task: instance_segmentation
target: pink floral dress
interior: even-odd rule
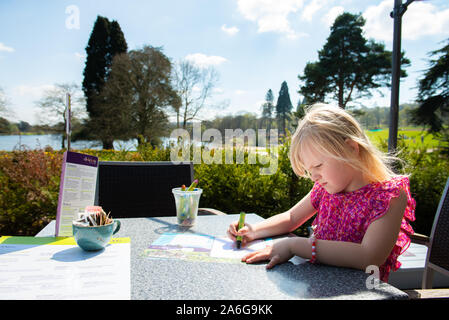
[[[399,255],[406,251],[410,244],[410,235],[414,233],[409,221],[415,221],[415,208],[416,204],[410,193],[409,179],[404,176],[399,176],[387,181],[371,183],[357,190],[351,192],[330,194],[319,184],[315,183],[311,193],[311,203],[318,212],[312,224],[315,228],[314,232],[316,239],[352,242],[357,243],[361,243],[366,232],[370,224],[375,220],[380,218],[386,214],[388,210],[391,198],[398,197],[401,189],[405,191],[407,195],[407,204],[402,221],[397,241],[390,254],[383,265],[379,267],[381,281],[387,282],[390,271],[395,271],[402,265],[397,259]]]

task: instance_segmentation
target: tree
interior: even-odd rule
[[[449,39],[447,39],[447,44],[440,49],[430,52],[429,56],[436,58],[429,60],[429,67],[425,73],[423,78],[418,81],[418,99],[419,107],[412,112],[412,120],[415,124],[427,126],[432,133],[442,133],[445,129],[444,125],[449,123],[449,119],[448,115],[449,111]]]
[[[159,137],[165,134],[168,127],[167,109],[179,104],[179,98],[172,87],[170,75],[172,66],[169,59],[163,54],[162,49],[149,46],[145,46],[139,50],[133,50],[128,53],[116,56],[113,63],[109,79],[99,97],[102,102],[98,104],[105,116],[92,119],[103,127],[102,139],[108,139],[106,135],[118,137],[122,139],[136,138],[139,144],[148,143],[155,145],[159,142]]]
[[[265,97],[265,102],[262,106],[262,121],[266,126],[268,131],[268,133],[271,128],[272,121],[274,113],[274,106],[273,101],[274,103],[274,97],[273,93],[271,89],[269,89]]]
[[[0,117],[0,134],[9,134],[11,132],[11,128],[10,124],[8,120],[2,117]]]
[[[84,104],[85,100],[82,92],[77,84],[73,83],[63,83],[61,84],[55,84],[54,88],[45,91],[42,98],[35,102],[35,103],[40,109],[38,116],[40,122],[51,125],[62,122],[64,126],[61,126],[60,132],[62,135],[61,147],[65,149],[66,130],[65,132],[66,122],[66,97],[69,93],[71,97],[71,116],[72,122],[85,118]]]
[[[298,125],[298,121],[304,117],[305,115],[306,110],[305,109],[307,105],[306,104],[306,99],[304,98],[303,100],[299,99],[297,104],[296,109],[292,114],[293,121],[292,126],[295,130],[296,129]]]
[[[281,89],[280,89],[278,98],[276,106],[276,117],[278,120],[279,126],[278,126],[281,131],[281,134],[286,134],[286,124],[290,118],[291,111],[293,107],[289,94],[288,90],[288,86],[286,82],[287,81],[283,81],[281,85]]]
[[[17,123],[18,128],[20,131],[21,132],[26,132],[30,130],[31,129],[31,125],[28,122],[24,121],[19,121],[18,125]]]
[[[87,122],[83,131],[77,138],[85,140],[96,139],[103,141],[103,148],[114,148],[108,144],[117,139],[126,141],[133,138],[131,124],[132,87],[129,78],[129,72],[131,68],[127,53],[115,55],[108,80],[99,94],[95,96],[92,100],[95,105],[96,112],[92,114]]]
[[[83,89],[86,99],[86,109],[90,118],[95,118],[99,126],[98,121],[101,117],[105,109],[99,105],[104,106],[98,98],[103,88],[109,77],[114,56],[127,51],[127,44],[118,22],[114,21],[110,22],[107,18],[98,16],[89,39],[86,49],[87,57],[84,72]],[[111,140],[102,140],[104,149],[113,149],[113,136]],[[91,133],[94,139],[99,138],[99,131],[102,128],[98,126],[96,131]],[[90,128],[96,124],[89,124]]]
[[[7,98],[2,88],[0,86],[0,115],[5,115],[5,116],[10,114],[10,110],[8,108],[8,103],[9,103]]]
[[[308,102],[324,102],[329,96],[337,101],[339,106],[344,109],[350,102],[362,97],[371,97],[371,90],[390,86],[391,78],[391,52],[386,50],[384,44],[378,43],[372,40],[365,40],[362,28],[365,24],[365,19],[359,14],[344,13],[337,17],[331,28],[331,32],[323,48],[318,52],[319,58],[318,62],[307,63],[303,75],[297,76],[303,84],[298,92],[305,96]],[[402,54],[401,64],[406,67],[411,62]],[[405,78],[406,72],[401,69],[401,76]]]
[[[304,84],[298,92],[302,94],[307,102],[311,104],[315,102],[324,102],[327,92],[327,88],[329,87],[330,81],[325,75],[326,71],[324,70],[322,65],[318,62],[308,62],[304,69],[304,76],[297,76]]]
[[[418,103],[407,103],[399,106],[399,126],[403,126],[404,127],[413,124],[413,114],[414,110],[418,107]],[[387,125],[389,121],[384,121],[389,119],[387,116],[385,120],[385,115],[383,120]]]
[[[181,60],[176,66],[173,73],[173,77],[174,87],[180,99],[180,105],[173,105],[177,118],[177,127],[180,128],[180,122],[182,119],[182,128],[186,128],[187,122],[195,119],[200,111],[206,104],[213,94],[213,89],[218,81],[219,76],[216,70],[212,67],[206,68],[202,68],[187,60]]]

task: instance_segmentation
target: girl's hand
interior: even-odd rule
[[[247,243],[252,241],[252,240],[256,239],[254,228],[249,224],[245,223],[243,228],[242,228],[238,231],[237,232],[238,225],[238,221],[234,221],[236,222],[231,223],[227,231],[227,235],[231,240],[236,241],[236,237],[238,236],[242,236],[242,246],[243,246]]]
[[[269,262],[265,268],[270,269],[276,265],[286,262],[291,259],[294,255],[290,248],[290,239],[285,239],[278,242],[271,246],[267,246],[266,248],[250,253],[242,258],[242,262],[251,263],[262,261],[269,260]]]

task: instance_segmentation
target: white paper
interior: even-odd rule
[[[30,300],[56,300],[73,299],[77,300],[130,299],[130,242],[109,244],[104,250],[89,252],[83,250],[76,245],[41,245],[19,244],[0,244],[0,299],[13,300],[17,299]]]
[[[228,238],[215,238],[213,244],[210,254],[211,257],[222,258],[240,259],[246,255],[252,252],[263,249],[268,245],[271,245],[272,240],[256,240],[249,243],[239,249],[237,249],[235,242]]]
[[[214,238],[209,236],[197,235],[181,234],[177,234],[177,235],[173,237],[171,241],[168,243],[172,246],[177,246],[193,248],[201,248],[208,249],[212,246],[211,245],[214,240]]]

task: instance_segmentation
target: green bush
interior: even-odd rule
[[[406,171],[410,172],[410,186],[412,195],[416,202],[416,213],[415,211],[416,220],[412,225],[415,231],[426,235],[430,235],[433,222],[437,208],[449,175],[449,159],[442,151],[436,150],[429,152],[424,147],[415,147],[411,146],[407,147],[403,144],[399,142],[399,148],[401,149],[400,158],[404,160],[407,165]]]
[[[227,213],[238,213],[242,211],[256,213],[265,218],[285,211],[289,209],[308,193],[313,185],[311,181],[297,177],[291,168],[288,155],[290,142],[288,141],[278,147],[278,168],[274,174],[266,175],[261,174],[260,169],[269,165],[255,164],[248,164],[247,159],[249,153],[245,152],[245,162],[241,164],[201,164],[195,165],[195,177],[198,178],[203,192],[201,199],[201,207],[211,207]],[[310,222],[297,231],[297,234],[307,234],[306,227]]]
[[[313,184],[310,180],[297,177],[291,168],[288,154],[291,141],[287,140],[278,147],[277,171],[271,175],[260,175],[260,169],[266,166],[260,163],[248,164],[248,152],[244,153],[244,163],[232,164],[194,164],[195,178],[199,179],[199,185],[203,190],[199,206],[213,208],[229,213],[254,212],[265,218],[288,210],[310,191]],[[63,151],[44,150],[0,152],[0,235],[33,235],[40,231],[48,222],[55,218],[57,206],[62,157]],[[411,191],[417,203],[416,212],[416,220],[412,225],[416,232],[429,235],[437,207],[449,173],[449,163],[447,157],[437,151],[429,153],[422,149],[406,146],[399,141],[399,145],[402,150],[400,156],[409,166],[401,169],[410,173]],[[82,150],[80,152],[98,156],[100,160],[119,161],[170,161],[170,148],[156,148],[146,145],[139,147],[138,151]],[[312,221],[308,222],[295,232],[299,235],[307,235],[306,227]]]

